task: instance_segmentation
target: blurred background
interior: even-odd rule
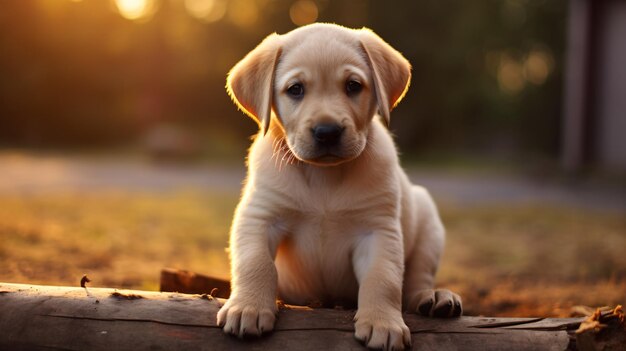
[[[391,127],[412,181],[428,186],[437,201],[448,230],[448,247],[437,283],[461,291],[469,314],[567,316],[575,305],[598,306],[626,301],[626,186],[626,67],[626,3],[622,1],[550,0],[419,1],[331,0],[3,0],[0,12],[0,281],[75,285],[84,272],[99,286],[158,289],[158,270],[166,265],[219,276],[228,276],[227,244],[228,230],[243,178],[245,151],[258,126],[236,109],[223,89],[228,70],[270,32],[282,33],[314,21],[333,22],[355,28],[368,26],[406,56],[413,64],[413,79],[407,96],[393,113]]]

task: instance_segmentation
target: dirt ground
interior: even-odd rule
[[[83,274],[88,274],[94,286],[119,287],[158,290],[159,269],[172,267],[221,276],[228,276],[227,234],[244,172],[241,167],[194,165],[156,165],[136,159],[101,159],[0,153],[0,281],[45,284],[78,285]],[[448,243],[436,284],[458,291],[464,298],[466,314],[498,316],[569,316],[575,305],[600,306],[626,303],[626,198],[623,188],[540,181],[507,175],[459,174],[433,170],[411,169],[412,178],[427,186],[437,200],[448,232]]]

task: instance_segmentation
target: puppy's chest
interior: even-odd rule
[[[352,262],[352,254],[356,245],[361,238],[372,232],[380,213],[388,208],[381,199],[381,188],[369,188],[361,186],[358,182],[341,182],[319,177],[308,183],[300,182],[300,186],[284,191],[284,212],[279,221],[281,242],[277,262],[281,292],[285,298],[293,298],[294,302],[303,303],[305,298],[322,298],[342,300],[355,298],[358,288]]]
[[[359,223],[349,216],[344,216],[328,214],[309,214],[294,222],[284,238],[278,255],[284,255],[283,260],[278,260],[284,263],[277,266],[280,274],[285,273],[283,277],[289,277],[290,282],[282,282],[291,286],[289,290],[294,298],[309,297],[315,299],[323,299],[340,300],[354,298],[358,286],[355,279],[351,256],[357,239],[368,230]]]
[[[350,251],[355,240],[371,231],[374,223],[381,213],[385,213],[389,207],[382,198],[380,189],[374,189],[360,186],[354,182],[333,183],[333,180],[326,180],[322,179],[303,186],[291,189],[287,193],[288,198],[284,219],[289,236],[297,244],[297,249],[307,250],[321,256],[331,256],[341,250]]]
[[[295,249],[313,252],[319,256],[335,256],[341,251],[349,251],[354,241],[360,236],[366,234],[367,228],[360,217],[348,211],[316,210],[317,211],[303,212],[299,213],[295,218],[292,218],[287,235],[291,241],[295,243]]]
[[[286,232],[287,237],[293,244],[291,248],[297,256],[302,257],[306,266],[317,266],[323,270],[324,266],[335,267],[346,265],[350,265],[350,254],[358,238],[368,233],[370,229],[362,212],[357,209],[349,209],[331,206],[320,208],[312,208],[307,211],[300,211],[294,216],[290,216],[289,228]]]

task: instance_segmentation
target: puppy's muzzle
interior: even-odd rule
[[[327,148],[336,146],[340,143],[341,137],[345,128],[339,125],[335,124],[319,124],[310,130],[316,143],[318,147]]]

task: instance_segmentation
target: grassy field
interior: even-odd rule
[[[104,192],[22,195],[0,195],[0,281],[45,284],[77,285],[85,272],[92,280],[92,286],[118,287],[157,290],[160,268],[172,267],[221,276],[228,276],[228,262],[225,250],[231,217],[237,200],[237,194],[181,191],[168,193]],[[622,213],[593,212],[568,208],[537,205],[463,207],[441,203],[441,212],[448,231],[448,242],[437,284],[454,289],[464,297],[467,314],[499,316],[568,316],[573,305],[600,306],[626,302],[626,219]]]

